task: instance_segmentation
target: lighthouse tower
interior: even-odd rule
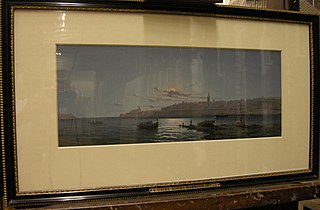
[[[211,101],[209,92],[208,91],[207,100],[208,105]]]

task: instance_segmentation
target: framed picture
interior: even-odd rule
[[[79,2],[56,1],[44,2],[34,1],[4,0],[2,10],[1,116],[1,137],[5,206],[30,206],[75,201],[146,196],[183,191],[224,188],[273,182],[314,179],[318,177],[319,81],[319,48],[318,17],[313,15],[224,7],[202,2],[196,4],[189,1],[182,5],[172,1],[164,3],[154,2],[97,1]]]

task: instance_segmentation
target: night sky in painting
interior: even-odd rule
[[[71,45],[57,45],[57,64],[59,113],[69,113],[78,117],[118,117],[121,113],[125,113],[138,107],[144,110],[154,110],[177,103],[205,101],[209,93],[211,99],[220,100],[232,100],[276,97],[281,99],[281,53],[277,51],[257,50],[246,50],[203,48],[155,47],[127,46],[93,46]]]

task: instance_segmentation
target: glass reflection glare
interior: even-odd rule
[[[65,12],[59,15],[61,16],[59,17],[60,23],[59,27],[61,31],[64,31],[65,30],[66,22],[65,24],[66,17],[66,13]]]

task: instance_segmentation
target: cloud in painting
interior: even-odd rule
[[[191,97],[191,95],[190,93],[186,93],[182,91],[174,89],[169,89],[165,90],[154,87],[155,94],[156,92],[158,96],[157,99],[160,100],[174,100],[187,99]]]

